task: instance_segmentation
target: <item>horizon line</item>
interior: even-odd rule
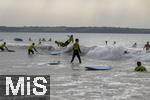
[[[134,27],[127,27],[113,26],[64,26],[66,25],[62,26],[63,25],[57,26],[58,25],[54,26],[47,26],[33,25],[22,25],[14,26],[0,25],[0,27],[44,27],[42,28],[47,27],[70,27],[77,28],[81,27],[86,28],[90,27],[103,28],[120,28],[133,29],[150,29],[150,28],[146,28]]]

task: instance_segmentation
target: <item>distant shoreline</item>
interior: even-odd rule
[[[39,27],[35,26],[23,27],[14,27],[0,26],[0,32],[32,32],[30,33],[35,32],[40,33],[38,32],[47,33],[106,33],[121,34],[125,33],[125,34],[129,33],[127,34],[148,34],[150,33],[150,29],[134,28],[128,28],[112,27],[67,27],[63,26],[57,27]]]

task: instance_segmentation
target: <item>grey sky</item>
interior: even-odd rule
[[[0,25],[15,26],[68,26],[107,26],[126,27],[133,27],[150,28],[150,0],[0,0]]]

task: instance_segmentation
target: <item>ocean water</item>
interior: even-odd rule
[[[73,34],[75,38],[79,38],[81,47],[82,54],[81,58],[82,60],[82,64],[78,64],[78,60],[76,58],[73,64],[69,64],[72,56],[71,45],[66,48],[60,48],[53,42],[56,40],[63,41],[63,42],[67,39],[67,35],[71,35],[68,33],[0,33],[0,40],[6,41],[9,48],[17,52],[0,52],[0,75],[15,75],[19,74],[24,75],[37,75],[35,74],[44,75],[51,75],[51,100],[149,100],[150,96],[150,72],[140,73],[134,72],[134,68],[136,67],[136,62],[140,60],[149,72],[150,70],[150,53],[146,53],[143,49],[145,43],[150,40],[150,34],[95,34],[79,33]],[[37,45],[38,50],[40,54],[33,55],[31,56],[27,55],[27,49],[28,45],[34,42],[38,44],[38,38],[44,38],[47,40],[52,37],[52,42],[47,41],[42,43],[41,45]],[[84,67],[89,65],[93,66],[98,65],[107,65],[112,66],[112,70],[102,71],[86,71]],[[59,55],[50,55],[50,52],[57,50],[65,51],[64,53]],[[59,61],[62,63],[59,65],[49,65],[48,62],[56,62]],[[17,42],[12,39],[17,38],[16,37],[25,40],[22,42]],[[137,44],[137,48],[132,48],[132,45],[136,42]],[[106,39],[108,41],[108,45],[106,47],[105,43]],[[29,37],[31,37],[32,41],[28,41]],[[124,51],[128,51],[128,54],[124,54]],[[113,45],[113,43],[115,40],[117,44]]]

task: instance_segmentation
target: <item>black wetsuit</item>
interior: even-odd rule
[[[79,61],[80,64],[81,62],[80,53],[81,53],[79,44],[77,43],[76,42],[73,46],[73,54],[71,62],[71,64],[74,60],[74,59],[76,55]]]

